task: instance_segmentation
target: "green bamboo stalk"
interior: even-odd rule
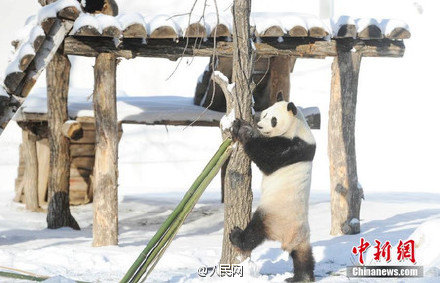
[[[157,246],[155,246],[148,257],[145,262],[135,275],[132,282],[139,282],[139,281],[148,269],[147,274],[145,278],[149,275],[166,250],[173,240],[181,226],[182,226],[185,220],[194,207],[209,184],[212,180],[217,174],[220,169],[231,153],[232,147],[227,148],[213,168],[211,169],[209,173],[199,186],[192,196],[185,205],[182,211],[178,216],[164,236],[160,241]]]
[[[133,264],[119,283],[128,283],[143,264],[145,260],[150,253],[153,248],[158,245],[159,241],[163,238],[166,232],[184,208],[186,204],[200,185],[204,179],[208,176],[212,168],[216,165],[218,161],[225,151],[230,145],[233,141],[230,139],[226,139],[221,145],[218,150],[213,157],[208,163],[205,167],[201,174],[197,177],[195,181],[187,192],[182,200],[175,209],[169,216],[156,233],[149,242],[146,247],[141,253]]]

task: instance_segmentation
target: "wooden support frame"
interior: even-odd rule
[[[38,182],[39,178],[38,174],[39,170],[37,156],[37,144],[36,146],[37,139],[36,135],[28,129],[24,129],[22,133],[23,156],[25,164],[25,168],[23,182],[24,182],[25,204],[26,209],[32,211],[39,211],[38,188]]]
[[[118,182],[118,169],[117,165],[118,157],[118,127],[116,105],[116,58],[114,54],[104,53],[97,56],[94,70],[95,78],[95,82],[93,100],[96,125],[96,146],[93,187],[94,189],[94,197],[93,201],[94,209],[93,232],[93,246],[118,245],[118,196],[117,192]]]
[[[50,151],[50,155],[48,189],[48,199],[49,201],[47,219],[48,228],[53,229],[64,227],[71,227],[76,230],[80,229],[78,224],[71,214],[69,206],[70,159],[69,140],[62,135],[62,126],[68,119],[68,110],[67,105],[70,71],[70,62],[67,56],[56,52],[47,67],[47,94],[48,116],[48,123],[49,131],[48,136]]]
[[[355,145],[355,123],[358,79],[362,55],[356,52],[352,52],[345,44],[341,44],[338,48],[338,56],[334,58],[332,66],[332,85],[329,111],[328,134],[328,151],[330,168],[331,194],[331,235],[352,234],[356,234],[360,232],[360,212],[361,200],[363,197],[363,190],[358,185]]]

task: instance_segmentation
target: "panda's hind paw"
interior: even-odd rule
[[[232,244],[237,247],[241,248],[241,244],[242,244],[241,238],[243,231],[242,229],[238,227],[234,227],[231,231],[229,235],[229,238]]]

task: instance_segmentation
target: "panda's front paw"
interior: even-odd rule
[[[234,140],[238,140],[239,131],[241,127],[242,123],[242,120],[238,119],[237,119],[235,120],[234,120],[231,130],[232,137]]]
[[[232,244],[237,247],[240,248],[241,248],[242,240],[241,241],[243,231],[242,229],[238,227],[234,227],[231,231],[229,235],[229,238]]]

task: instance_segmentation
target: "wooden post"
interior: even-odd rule
[[[36,135],[29,130],[23,129],[22,133],[23,155],[25,163],[24,180],[25,206],[27,210],[34,211],[38,211],[39,207],[38,196],[38,162],[37,160]]]
[[[358,185],[355,146],[355,122],[357,95],[358,78],[361,60],[361,54],[356,52],[351,52],[350,46],[342,46],[342,43],[338,48],[338,56],[334,58],[332,66],[332,84],[329,111],[328,134],[328,152],[330,163],[331,195],[331,235],[352,234],[356,234],[360,232],[360,225],[359,221],[361,201],[363,197],[363,191]]]
[[[67,56],[57,51],[48,65],[47,70],[47,93],[48,115],[48,123],[49,131],[48,136],[50,151],[50,174],[48,184],[48,198],[49,204],[48,209],[47,220],[48,228],[53,229],[64,227],[71,227],[76,230],[80,229],[78,224],[71,214],[69,206],[69,190],[70,168],[70,161],[69,140],[62,135],[62,127],[64,122],[68,120],[68,113],[67,104],[69,84],[70,68],[70,63]]]
[[[94,106],[96,125],[96,147],[94,173],[94,197],[93,246],[118,245],[118,204],[117,189],[118,169],[117,165],[118,153],[118,130],[116,104],[116,58],[114,54],[102,53],[96,59],[94,70],[95,77],[94,96],[93,100]]]
[[[239,263],[249,256],[251,252],[243,252],[232,245],[229,239],[229,235],[232,229],[236,226],[240,227],[244,229],[250,220],[252,209],[252,201],[253,197],[251,187],[251,162],[249,158],[245,153],[242,145],[238,145],[233,151],[231,156],[225,173],[224,220],[224,230],[222,252],[220,262],[226,264]],[[234,44],[233,61],[233,77],[235,97],[232,97],[233,103],[227,97],[227,113],[230,113],[233,107],[236,117],[252,122],[252,93],[255,86],[252,81],[253,62],[255,57],[255,51],[252,47],[252,43],[250,35],[250,24],[249,19],[251,7],[251,0],[234,0],[233,9],[234,25],[233,46]]]

